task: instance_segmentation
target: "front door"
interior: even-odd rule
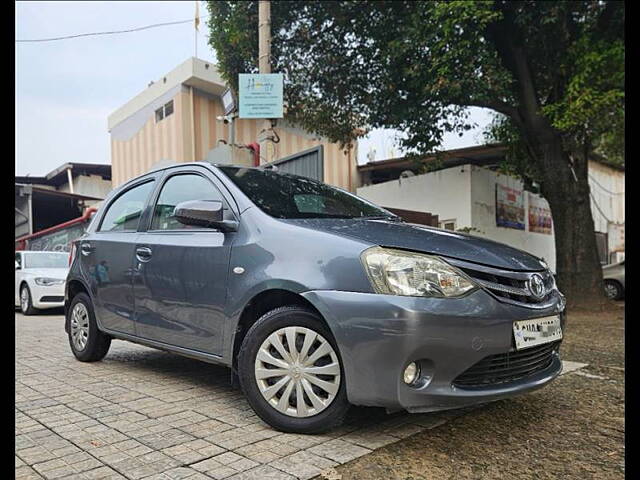
[[[152,179],[139,184],[123,192],[109,204],[95,232],[81,239],[78,244],[80,251],[81,267],[84,278],[88,280],[93,299],[96,316],[103,327],[113,331],[129,334],[135,334],[134,311],[134,302],[132,289],[134,252],[138,225],[148,199],[153,189],[154,183]]]
[[[165,181],[154,205],[149,229],[137,236],[136,247],[134,293],[136,301],[136,324],[139,337],[206,353],[221,355],[223,342],[227,280],[231,246],[235,233],[222,233],[216,229],[185,226],[172,217],[174,207],[179,203],[191,200],[218,200],[223,202],[226,219],[235,218],[228,203],[214,183],[216,179],[207,171],[194,166],[171,174]]]

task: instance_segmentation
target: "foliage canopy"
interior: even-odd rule
[[[497,124],[507,123],[517,138],[525,120],[519,110],[531,102],[563,136],[569,150],[588,143],[608,155],[621,160],[624,128],[624,2],[566,1],[547,2],[527,1],[272,1],[272,71],[285,73],[285,96],[288,117],[308,130],[345,143],[353,138],[356,127],[398,129],[407,133],[401,145],[411,151],[426,153],[439,145],[445,132],[462,132],[470,128],[467,106],[485,107],[501,114]],[[258,1],[213,1],[209,3],[210,43],[217,53],[218,63],[225,80],[237,87],[237,74],[258,71]],[[493,131],[494,140],[511,140],[502,127]]]

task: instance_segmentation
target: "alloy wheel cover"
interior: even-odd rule
[[[277,330],[267,337],[261,345],[256,356],[254,367],[255,380],[262,395],[272,408],[281,413],[293,417],[302,418],[316,415],[327,408],[334,400],[340,388],[341,372],[339,359],[331,344],[319,333],[306,327],[290,326]]]
[[[29,293],[26,287],[21,290],[20,302],[21,300],[21,307],[23,312],[27,310],[29,305]]]
[[[86,346],[88,340],[89,330],[89,318],[88,311],[85,305],[81,303],[77,303],[73,308],[70,316],[71,336],[72,341],[77,351],[82,351]]]

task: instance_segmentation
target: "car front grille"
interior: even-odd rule
[[[526,378],[546,369],[551,365],[554,353],[559,350],[560,341],[528,348],[520,351],[513,350],[509,352],[487,356],[462,373],[452,382],[454,386],[461,388],[478,388],[494,386]]]
[[[549,270],[537,271],[510,271],[462,261],[455,259],[447,259],[447,261],[462,271],[500,300],[505,302],[533,308],[548,306],[556,289],[554,276]],[[541,275],[544,286],[544,295],[539,298],[534,297],[527,284],[534,275]]]

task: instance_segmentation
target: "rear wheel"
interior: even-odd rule
[[[69,328],[68,337],[72,352],[77,359],[84,362],[91,362],[101,360],[107,353],[110,347],[111,341],[111,337],[105,334],[98,329],[91,300],[86,293],[79,293],[73,299],[67,312]]]
[[[20,294],[20,304],[21,312],[25,315],[32,315],[36,314],[38,310],[32,306],[32,297],[28,285],[24,284],[21,289]]]
[[[613,280],[605,280],[604,283],[605,293],[607,297],[612,300],[619,300],[623,298],[624,293],[621,285],[617,282]]]
[[[329,430],[341,424],[349,407],[346,396],[345,380],[338,349],[331,333],[316,314],[300,307],[291,306],[278,308],[263,315],[249,330],[243,341],[238,360],[240,384],[250,404],[258,416],[278,430],[295,433],[316,433]]]

